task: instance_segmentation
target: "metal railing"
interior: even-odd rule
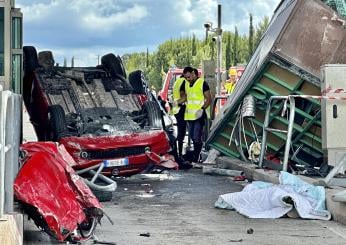
[[[289,153],[291,145],[291,140],[293,129],[294,120],[295,114],[295,101],[294,96],[271,96],[268,102],[263,127],[262,139],[262,143],[259,161],[259,167],[263,168],[263,163],[266,150],[267,137],[267,133],[270,132],[278,132],[287,134],[287,136],[285,146],[283,165],[283,171],[287,171],[288,162],[289,158]],[[285,114],[287,106],[288,101],[290,105],[289,116],[288,130],[282,130],[274,128],[269,127],[270,121],[270,114],[272,107],[272,102],[278,100],[284,100],[284,109],[283,111]]]
[[[21,122],[22,100],[20,95],[7,91],[3,91],[0,86],[0,218],[2,218],[4,214],[13,213],[13,207],[14,198],[13,186],[14,180],[19,168],[18,163],[18,156],[21,131]]]

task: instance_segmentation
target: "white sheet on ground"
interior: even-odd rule
[[[325,191],[323,187],[319,186],[314,186],[307,183],[295,176],[286,172],[280,172],[280,185],[274,185],[270,183],[256,181],[248,185],[240,192],[232,193],[220,195],[214,206],[218,208],[234,209],[240,213],[250,218],[278,218],[283,216],[295,208],[301,218],[310,219],[330,220],[331,216],[330,212],[325,207]],[[292,199],[293,203],[288,201],[288,199]]]

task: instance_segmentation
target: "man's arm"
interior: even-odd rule
[[[204,105],[203,103],[202,109],[206,109],[211,103],[211,94],[210,90],[205,91],[203,92],[205,100],[204,101]]]
[[[185,81],[181,84],[180,89],[180,99],[178,100],[177,101],[178,104],[182,104],[187,101],[187,98],[185,90],[185,85],[186,81]]]
[[[187,99],[185,91],[180,90],[180,99],[178,100],[177,101],[178,104],[184,104],[182,103],[186,102]]]

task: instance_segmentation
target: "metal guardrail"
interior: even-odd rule
[[[21,126],[22,99],[20,95],[7,91],[3,91],[0,85],[0,218],[2,218],[4,214],[12,213],[13,211],[14,196],[13,187],[14,180],[19,168],[18,161]]]

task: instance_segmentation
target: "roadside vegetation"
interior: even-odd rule
[[[140,69],[143,70],[149,82],[157,89],[161,89],[162,77],[171,66],[182,67],[189,65],[196,67],[200,67],[202,60],[211,59],[216,60],[216,45],[211,36],[204,40],[197,39],[195,35],[192,36],[168,40],[159,45],[155,51],[149,51],[148,49],[144,52],[125,54],[122,57],[123,61],[128,72]],[[242,64],[246,64],[259,42],[262,35],[265,31],[269,23],[269,17],[266,17],[254,28],[252,21],[252,16],[250,13],[249,20],[249,31],[247,35],[239,35],[237,27],[235,27],[233,31],[224,30],[222,37],[222,67],[228,68],[233,65]]]

